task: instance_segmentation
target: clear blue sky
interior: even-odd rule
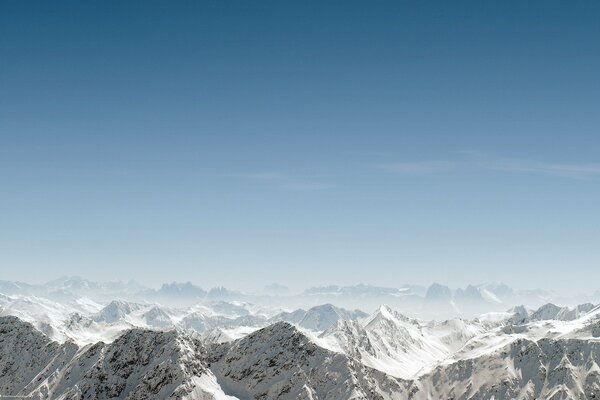
[[[296,288],[311,285],[365,283],[391,286],[436,281],[454,286],[499,280],[515,286],[598,290],[600,258],[600,1],[487,1],[441,2],[267,1],[130,2],[112,1],[35,2],[2,1],[0,5],[0,278],[39,282],[69,273],[95,279],[131,279],[154,285],[163,281],[188,280],[206,287],[220,284],[239,289],[254,289],[275,281]]]

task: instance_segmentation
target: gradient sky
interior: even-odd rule
[[[530,1],[393,2],[315,1],[140,1],[33,2],[8,0],[0,5],[0,279],[40,282],[67,274],[102,280],[134,278],[146,284],[188,280],[205,287],[222,284],[237,289],[257,289],[273,281],[298,289],[309,285],[366,283],[389,286],[436,281],[454,286],[498,280],[522,288],[539,287],[574,291],[600,288],[600,1]]]

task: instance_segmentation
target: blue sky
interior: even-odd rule
[[[600,6],[599,2],[356,2],[352,1],[178,2],[35,2],[7,1],[0,4],[0,260],[3,278],[37,282],[72,273],[95,279],[137,279],[153,286],[163,281],[188,280],[206,287],[220,284],[239,289],[255,289],[274,281],[297,289],[308,285],[365,283],[390,286],[437,281],[453,286],[500,280],[517,287],[596,290],[600,272]]]

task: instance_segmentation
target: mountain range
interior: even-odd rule
[[[155,291],[134,283],[102,284],[71,278],[40,285],[6,282],[0,283],[0,397],[48,399],[313,399],[590,399],[600,397],[600,307],[590,302],[570,306],[548,303],[537,306],[525,304],[510,306],[506,299],[520,298],[519,292],[502,285],[469,286],[455,291],[438,284],[423,288],[386,289],[367,286],[313,288],[299,295],[270,296],[270,305],[249,299],[264,299],[266,295],[247,295],[221,288],[205,291],[190,283],[164,285]],[[346,308],[335,302],[310,305],[315,299],[352,296],[361,300],[410,296],[441,308],[470,302],[493,305],[477,316],[430,319],[410,315],[388,304],[371,309]],[[276,300],[289,297],[305,299],[307,307],[290,308]]]

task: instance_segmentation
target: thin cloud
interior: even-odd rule
[[[467,170],[485,170],[512,173],[532,174],[543,175],[582,180],[600,178],[600,163],[554,163],[535,161],[522,159],[500,158],[490,158],[478,157],[475,159],[467,159],[460,161],[447,161],[443,160],[412,162],[404,162],[384,164],[378,167],[392,173],[403,174],[412,174],[416,175],[423,174],[433,174],[460,169]]]
[[[576,179],[591,179],[600,177],[600,164],[596,163],[569,164],[555,163],[548,163],[531,161],[514,159],[504,159],[488,162],[483,166],[489,169],[500,171],[519,173],[539,174]]]

